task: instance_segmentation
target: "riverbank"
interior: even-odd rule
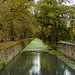
[[[57,45],[57,50],[65,55],[75,61],[75,44],[67,42],[63,42],[59,41]]]
[[[18,40],[10,41],[0,42],[0,49],[5,49],[9,47],[19,43],[26,40],[27,39],[22,39]]]
[[[50,54],[52,54],[56,56],[61,60],[63,61],[73,69],[75,70],[75,61],[74,61],[69,57],[68,57],[64,54],[61,52],[54,50],[48,50],[48,45],[44,44],[43,43],[40,39],[36,38],[28,45],[26,45],[28,46],[24,48],[22,52],[41,52],[39,53],[44,52],[46,52]]]
[[[25,49],[25,46],[29,44],[33,39],[34,38],[29,38],[27,39],[20,40],[16,41],[8,41],[4,43],[0,43],[0,69],[1,69],[11,61],[24,47]]]
[[[72,59],[66,56],[66,55],[63,55],[64,54],[57,51],[56,50],[48,50],[48,45],[45,45],[40,39],[36,38],[33,40],[33,38],[25,39],[23,40],[16,41],[14,42],[12,41],[13,42],[12,45],[11,44],[8,46],[8,49],[6,45],[6,49],[0,49],[0,68],[2,69],[6,65],[22,50],[23,53],[25,51],[25,52],[46,52],[50,54],[52,54],[58,57],[61,60],[63,61],[69,66],[73,69],[75,70],[75,61],[71,60]],[[5,43],[5,44],[8,44],[8,43]],[[31,43],[29,44],[29,43]],[[33,41],[32,40],[33,40]],[[32,42],[31,42],[32,41]],[[27,45],[27,46],[26,45]],[[26,46],[26,47],[25,47]],[[23,50],[22,49],[23,49]]]
[[[75,61],[68,57],[59,52],[55,50],[50,50],[52,51],[46,50],[48,51],[44,51],[50,54],[52,54],[56,56],[61,60],[63,61],[74,70],[75,70]]]

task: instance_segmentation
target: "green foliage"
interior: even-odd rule
[[[49,41],[49,42],[54,44],[55,45],[57,41],[61,40],[68,41],[70,40],[70,33],[68,28],[67,27],[67,22],[73,19],[75,19],[74,16],[75,11],[74,10],[75,8],[71,6],[62,5],[62,4],[65,0],[60,0],[60,2],[59,2],[56,0],[44,0],[44,2],[42,3],[38,3],[38,6],[35,8],[39,8],[37,9],[39,10],[36,9],[35,13],[35,17],[41,26],[42,27],[41,31],[41,35],[40,35],[42,39],[46,42]],[[52,28],[47,28],[50,26],[52,26]],[[38,10],[39,11],[39,13],[37,12]],[[67,1],[69,0],[66,0]]]
[[[7,64],[6,61],[3,61],[3,67],[2,65],[3,69]]]
[[[74,6],[70,6],[62,5],[63,2],[68,1],[70,0],[59,0],[61,1],[53,0],[43,0],[42,2],[38,2],[38,4],[36,4],[28,3],[28,0],[8,0],[4,1],[2,0],[0,3],[0,38],[7,40],[9,37],[12,40],[14,40],[15,37],[21,38],[34,37],[40,37],[46,42],[55,43],[59,40],[70,40],[70,36],[69,34],[70,32],[66,25],[67,25],[67,21],[69,21],[73,19],[75,19],[75,14],[74,16],[75,10],[74,12],[75,8]],[[34,7],[35,11],[34,9],[34,14],[33,14],[28,10],[32,10],[31,7]]]
[[[4,39],[6,39],[11,38],[9,39],[14,40],[15,37],[22,38],[32,37],[35,36],[36,33],[38,29],[36,25],[37,25],[37,23],[34,19],[33,16],[28,9],[29,5],[28,4],[28,0],[7,0],[5,1],[1,1],[0,4],[0,26],[1,24],[0,28],[0,36]],[[2,33],[5,35],[1,35]]]

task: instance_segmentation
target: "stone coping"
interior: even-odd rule
[[[63,44],[74,45],[75,47],[75,44],[73,43],[68,42],[64,42],[58,41],[58,44]]]

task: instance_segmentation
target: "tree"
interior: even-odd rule
[[[35,10],[35,17],[40,24],[42,28],[41,33],[41,38],[45,40],[46,43],[47,39],[50,43],[55,43],[55,45],[57,41],[60,40],[64,40],[64,41],[68,40],[69,35],[69,32],[67,28],[67,23],[69,20],[70,19],[74,19],[74,17],[73,17],[75,12],[73,7],[72,6],[68,6],[61,4],[65,1],[64,0],[60,0],[60,2],[59,2],[56,0],[46,0],[46,3],[45,0],[43,1],[45,2],[40,3],[39,2],[37,6],[40,6],[36,8],[38,8],[38,10]],[[49,26],[53,27],[48,29]],[[68,36],[67,38],[64,36]],[[38,12],[39,10],[39,14]]]
[[[15,37],[22,38],[31,37],[35,35],[37,29],[35,28],[37,28],[35,24],[36,22],[36,21],[32,19],[34,19],[29,10],[28,9],[29,5],[28,2],[27,4],[28,0],[5,0],[7,1],[3,1],[1,2],[0,11],[0,17],[1,15],[0,23],[2,27],[1,28],[2,33],[6,34],[2,36],[6,39],[11,38],[9,39],[14,40]]]

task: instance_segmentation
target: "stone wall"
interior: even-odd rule
[[[32,40],[33,39],[26,39],[26,40],[12,46],[6,49],[2,50],[0,50],[0,68],[4,67],[2,66],[9,62],[11,61],[9,60],[12,60],[24,47],[25,49],[25,46],[29,44]]]
[[[58,42],[58,51],[60,51],[60,52],[74,60],[75,60],[75,44],[62,42]]]

